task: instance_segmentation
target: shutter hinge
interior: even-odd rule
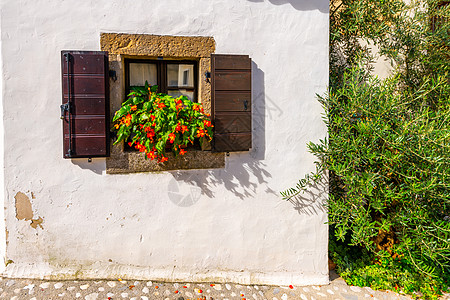
[[[65,115],[66,110],[70,115],[70,104],[69,102],[61,105],[60,104],[61,114],[60,119],[64,120]]]

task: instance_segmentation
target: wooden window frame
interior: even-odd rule
[[[140,63],[155,64],[157,68],[157,78],[158,92],[167,94],[169,90],[178,90],[183,88],[177,87],[168,87],[167,66],[171,64],[192,64],[194,67],[194,81],[193,88],[185,88],[184,89],[195,92],[192,101],[198,103],[198,61],[194,60],[179,60],[175,59],[171,60],[155,59],[145,59],[141,58],[137,59],[133,58],[124,58],[125,72],[125,94],[128,95],[130,91],[130,84],[129,86],[130,78],[130,63]]]

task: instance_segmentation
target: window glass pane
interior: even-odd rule
[[[176,98],[182,95],[186,96],[188,99],[194,102],[194,91],[190,91],[183,89],[179,89],[177,90],[168,90],[168,95],[172,96],[172,97]]]
[[[167,72],[168,86],[179,87],[194,87],[194,65],[190,64],[167,64]]]
[[[144,86],[146,81],[148,81],[149,85],[157,85],[157,68],[156,64],[140,63],[129,63],[129,75],[130,80],[129,85],[132,86]]]

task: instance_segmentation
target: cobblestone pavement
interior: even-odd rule
[[[213,283],[175,283],[144,281],[107,280],[73,281],[54,281],[23,279],[0,278],[0,300],[19,300],[82,299],[87,300],[104,299],[115,299],[144,300],[152,299],[165,300],[236,300],[254,300],[265,299],[269,300],[308,299],[341,299],[348,300],[371,299],[410,299],[412,298],[389,291],[375,291],[369,288],[362,288],[346,285],[342,279],[332,275],[331,285],[302,287],[292,286],[273,286],[253,285],[249,286],[230,283],[225,284]],[[450,299],[448,294],[442,299]]]

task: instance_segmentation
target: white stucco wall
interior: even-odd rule
[[[2,86],[3,80],[0,79],[0,187],[4,188],[4,157],[3,153],[4,145],[4,137],[3,114],[3,90]],[[5,258],[6,256],[6,241],[5,218],[5,210],[1,208],[0,213],[0,257]],[[2,70],[3,70],[2,42],[0,38],[0,74],[3,74]],[[5,207],[5,188],[0,193],[0,207]],[[0,272],[4,272],[6,264],[0,260]],[[0,13],[0,24],[2,17]],[[2,31],[0,25],[0,36]]]
[[[295,184],[305,173],[314,170],[314,157],[306,151],[306,142],[325,137],[326,129],[321,119],[322,110],[314,95],[325,93],[328,80],[328,0],[173,0],[157,1],[83,0],[49,1],[1,0],[2,94],[5,138],[4,147],[5,179],[5,213],[7,236],[6,259],[12,261],[3,273],[7,276],[38,277],[131,278],[196,281],[202,280],[281,284],[323,284],[328,282],[327,251],[327,216],[320,204],[326,197],[326,187],[314,190],[297,204],[282,201],[279,192]],[[60,50],[99,50],[100,32],[144,33],[164,35],[213,36],[216,42],[216,53],[248,54],[255,64],[253,70],[253,150],[248,153],[230,154],[223,169],[117,175],[106,175],[104,158],[95,159],[89,164],[86,159],[62,159],[62,126],[59,117],[59,106],[61,102]],[[30,226],[31,221],[17,219],[15,197],[19,191],[29,198],[34,219],[43,218],[42,226]],[[183,195],[192,195],[190,205],[178,205],[173,193],[178,188]]]

